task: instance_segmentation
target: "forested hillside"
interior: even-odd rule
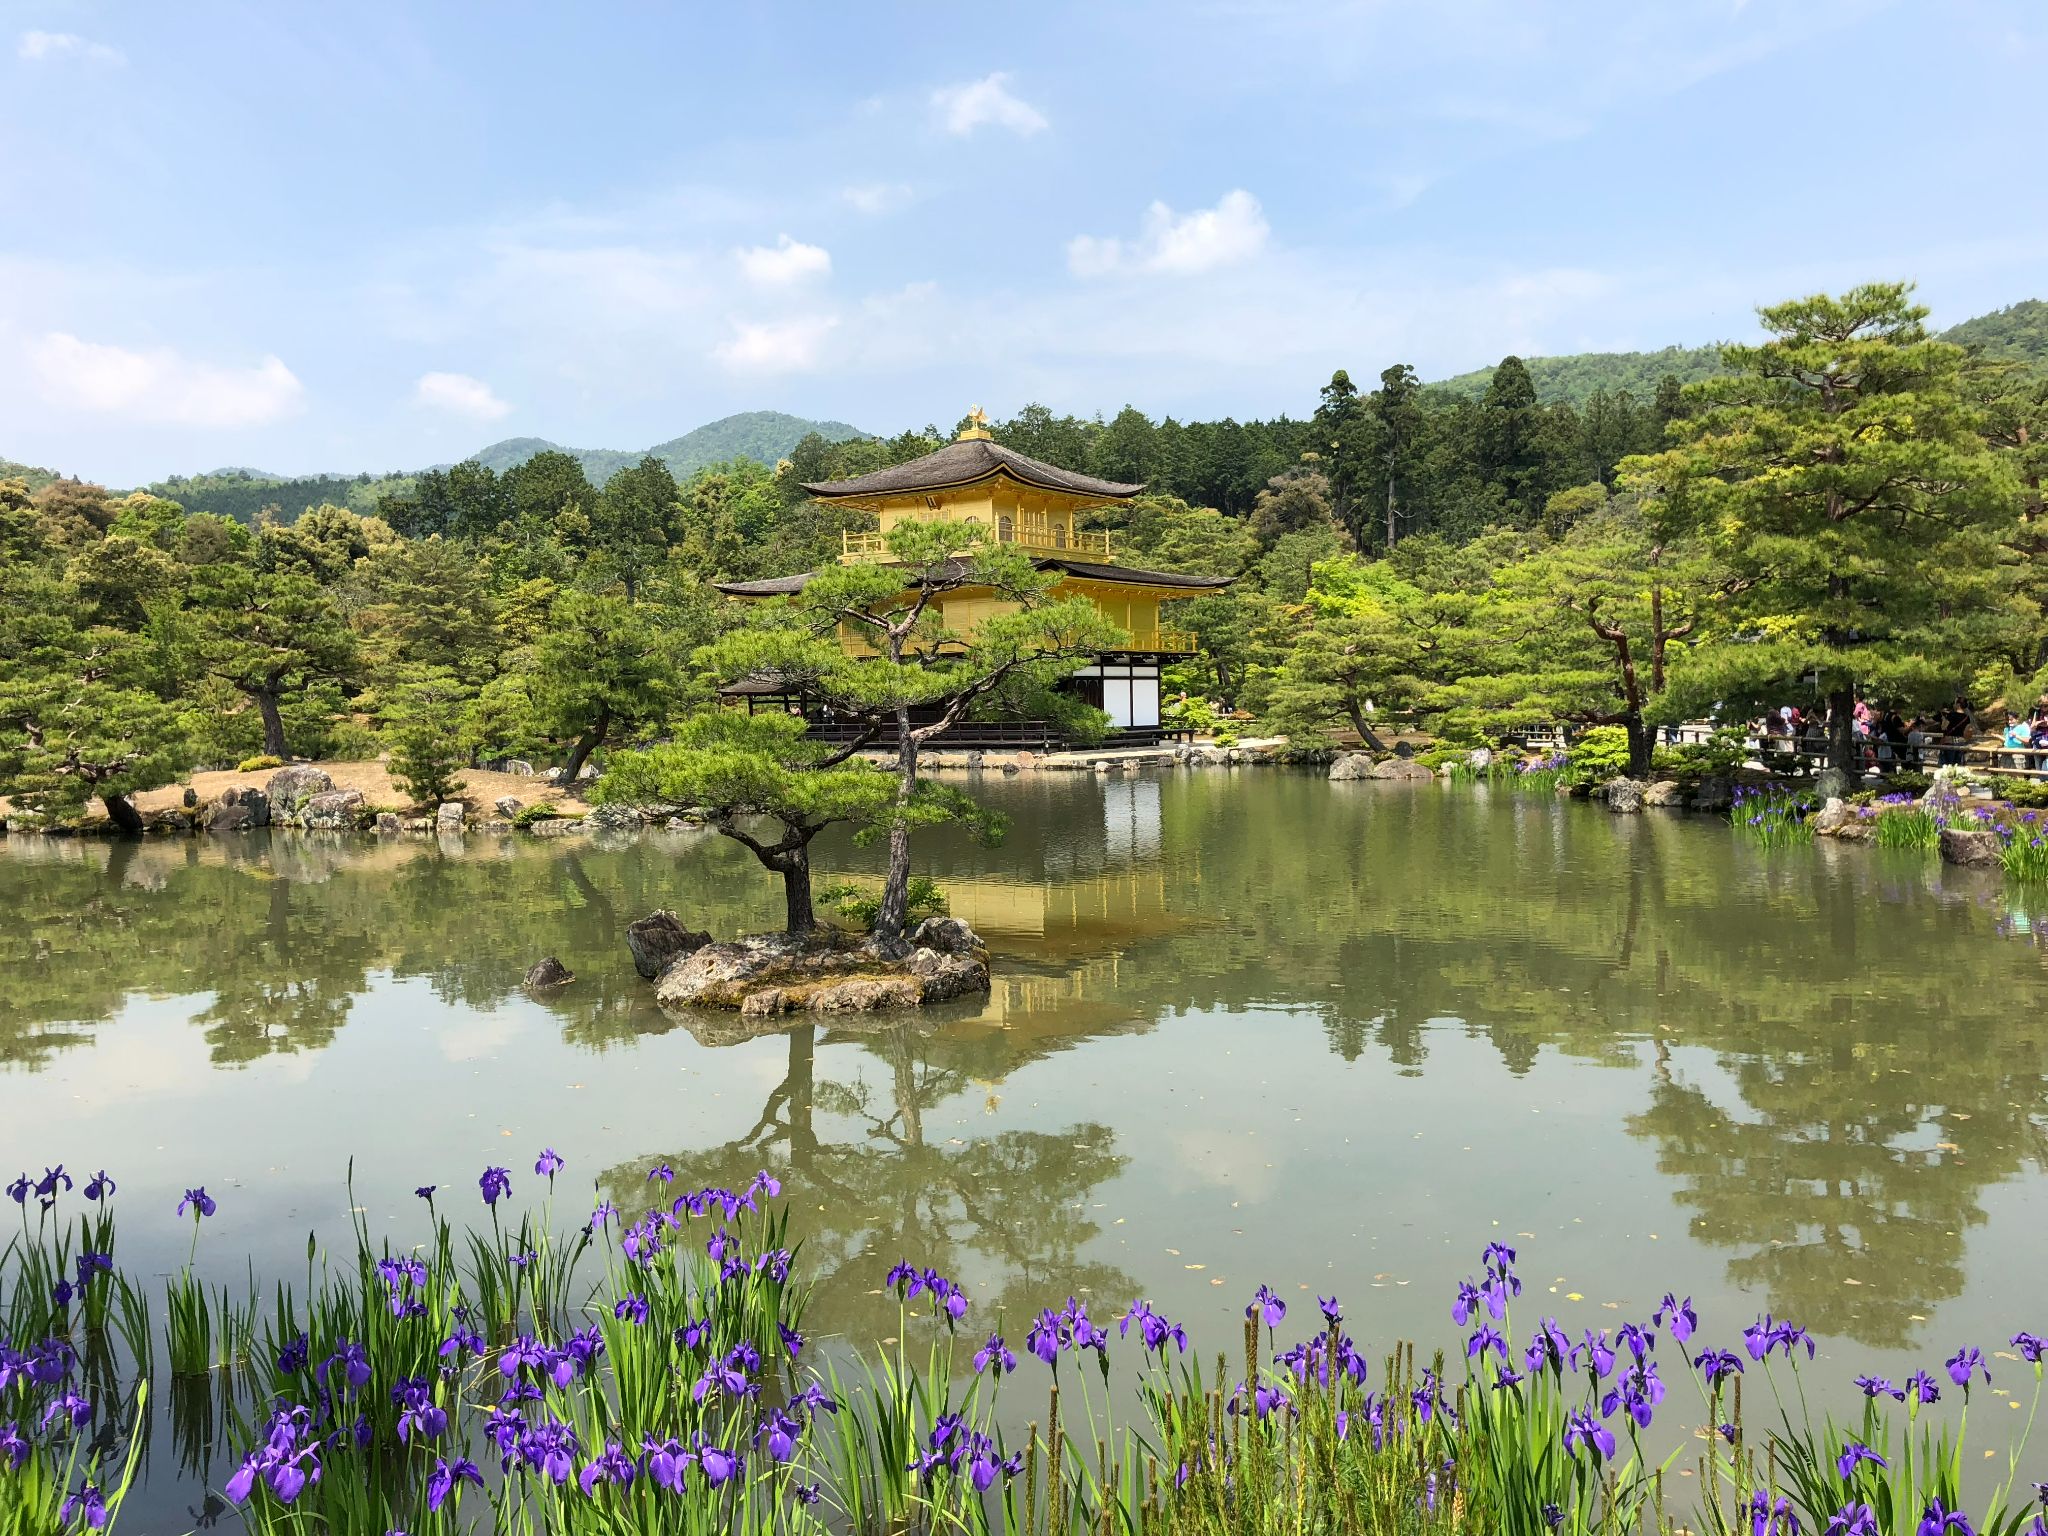
[[[1571,354],[1552,357],[1531,357],[1523,359],[1541,402],[1581,405],[1596,392],[1626,392],[1646,400],[1665,376],[1675,377],[1682,386],[1720,371],[1718,345],[1695,347],[1670,346],[1657,351]],[[1469,399],[1479,399],[1491,380],[1494,369],[1487,366],[1428,385],[1429,391]]]
[[[2048,302],[2030,299],[1959,324],[1943,334],[1945,340],[1971,348],[1985,357],[2025,364],[2037,368],[2048,368]]]
[[[771,410],[732,414],[644,450],[578,449],[531,437],[509,439],[490,445],[471,456],[471,461],[502,475],[542,452],[562,453],[577,460],[590,482],[601,486],[617,472],[650,455],[666,464],[672,474],[685,478],[708,465],[743,458],[771,466],[788,455],[799,441],[814,433],[832,442],[869,435],[860,429],[839,421],[815,421]]]

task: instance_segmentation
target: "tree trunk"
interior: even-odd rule
[[[123,834],[131,836],[142,834],[145,830],[143,820],[125,794],[101,794],[100,799],[112,824]]]
[[[1632,779],[1647,780],[1654,771],[1653,761],[1655,741],[1655,733],[1644,721],[1639,712],[1632,712],[1624,721],[1629,747],[1629,774]]]
[[[1359,703],[1354,698],[1346,701],[1346,712],[1353,726],[1366,746],[1374,752],[1385,752],[1387,748],[1373,730]]]
[[[1385,514],[1386,536],[1386,549],[1392,551],[1396,541],[1397,500],[1396,481],[1390,473],[1388,481]]]
[[[873,929],[873,938],[883,955],[899,953],[905,948],[904,939],[910,871],[910,827],[904,815],[915,792],[917,776],[917,743],[913,735],[907,705],[896,706],[898,753],[897,818],[890,824],[886,872],[882,896]]]
[[[277,691],[261,687],[253,692],[263,724],[263,751],[267,755],[283,759],[289,756],[283,721],[281,716]]]
[[[597,719],[573,744],[563,768],[564,786],[574,786],[585,762],[596,747],[602,744],[609,728],[609,706],[600,707]]]
[[[799,847],[779,856],[777,863],[784,882],[786,913],[786,932],[795,935],[808,934],[816,925],[812,894],[812,882],[807,847]]]
[[[1853,687],[1841,687],[1828,695],[1830,713],[1828,764],[1845,774],[1851,786],[1860,780],[1862,771],[1861,754],[1854,731],[1854,714],[1855,696]]]

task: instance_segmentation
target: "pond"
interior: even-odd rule
[[[525,1173],[544,1144],[566,1154],[565,1205],[596,1189],[637,1211],[652,1164],[672,1163],[680,1187],[781,1174],[821,1333],[864,1342],[896,1329],[881,1271],[908,1256],[959,1277],[982,1322],[1082,1295],[1112,1314],[1142,1294],[1222,1348],[1262,1282],[1306,1308],[1334,1289],[1361,1339],[1455,1346],[1447,1302],[1489,1240],[1515,1243],[1536,1304],[1576,1331],[1644,1317],[1667,1288],[1694,1295],[1708,1337],[1727,1344],[1762,1310],[1805,1323],[1822,1342],[1816,1383],[1909,1370],[2043,1323],[2048,992],[2032,919],[1998,880],[1864,847],[1750,848],[1718,822],[1430,785],[1338,784],[1280,769],[1110,779],[1044,774],[979,782],[1013,827],[997,849],[931,839],[925,865],[992,945],[997,980],[988,1000],[904,1018],[758,1032],[730,1015],[664,1016],[629,963],[623,927],[657,906],[720,934],[774,923],[780,884],[715,834],[395,841],[263,833],[131,843],[0,840],[0,1175],[59,1161],[121,1179],[123,1265],[140,1276],[182,1265],[190,1228],[170,1218],[184,1188],[204,1182],[220,1202],[199,1251],[214,1276],[302,1274],[309,1230],[346,1247],[350,1176],[373,1233],[411,1242],[415,1185],[440,1183],[464,1216],[486,1163]],[[154,1455],[145,1508],[200,1511],[203,1458]],[[554,953],[577,980],[543,1002],[521,992],[526,967]],[[818,859],[832,873],[872,871],[875,855],[840,842]]]

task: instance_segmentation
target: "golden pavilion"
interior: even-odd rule
[[[1129,638],[1126,647],[1100,656],[1061,685],[1108,714],[1112,729],[1125,739],[1154,740],[1160,732],[1160,670],[1166,661],[1195,652],[1194,635],[1169,625],[1167,604],[1228,586],[1232,579],[1156,571],[1118,564],[1109,533],[1080,527],[1087,514],[1102,507],[1128,504],[1145,486],[1105,481],[1030,458],[994,441],[978,408],[955,441],[921,458],[849,479],[803,485],[814,499],[874,512],[878,531],[843,533],[842,563],[886,563],[888,532],[905,522],[949,520],[977,525],[992,542],[1022,546],[1041,572],[1058,574],[1053,595],[1086,597]],[[956,633],[971,635],[977,623],[1007,606],[996,593],[971,587],[944,594],[939,604],[941,620]],[[719,583],[719,590],[738,599],[786,596],[801,591],[811,572],[775,578]],[[964,744],[974,729],[965,726],[948,737]],[[759,685],[746,691],[767,695],[773,685]]]

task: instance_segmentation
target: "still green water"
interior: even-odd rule
[[[881,1271],[906,1256],[958,1275],[976,1298],[976,1325],[1084,1294],[1110,1312],[1142,1293],[1217,1348],[1232,1344],[1248,1293],[1267,1282],[1308,1308],[1334,1289],[1361,1341],[1455,1345],[1449,1294],[1493,1238],[1519,1246],[1534,1302],[1576,1330],[1643,1318],[1667,1288],[1696,1297],[1707,1341],[1728,1344],[1764,1309],[1823,1336],[1816,1381],[1911,1368],[2048,1323],[2039,1280],[2048,1244],[2048,988],[2031,920],[1998,880],[1865,848],[1750,849],[1718,822],[1423,785],[1346,784],[1266,769],[1114,781],[1050,774],[980,782],[1014,827],[996,850],[932,840],[927,864],[995,955],[993,996],[917,1017],[756,1032],[729,1015],[664,1016],[629,964],[623,926],[659,905],[721,935],[776,921],[780,883],[715,834],[392,842],[279,833],[125,843],[0,840],[0,1176],[58,1161],[120,1177],[124,1267],[175,1269],[190,1231],[170,1217],[182,1189],[204,1182],[221,1203],[200,1244],[203,1268],[291,1275],[311,1229],[346,1242],[348,1165],[375,1232],[414,1236],[413,1186],[433,1181],[469,1200],[486,1163],[509,1164],[523,1198],[543,1144],[569,1157],[559,1201],[579,1208],[592,1185],[636,1213],[652,1163],[672,1162],[681,1187],[781,1173],[824,1333],[871,1339],[894,1331]],[[524,969],[554,953],[578,979],[545,1002],[521,993]],[[818,860],[828,872],[868,870],[872,856],[838,843]]]

